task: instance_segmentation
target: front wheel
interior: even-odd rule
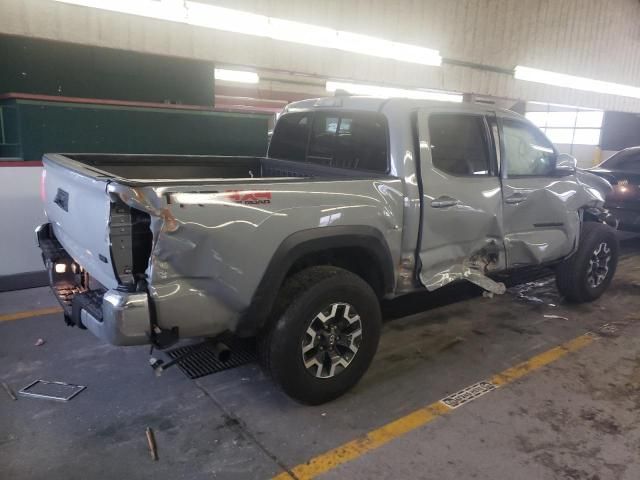
[[[593,301],[601,296],[611,283],[616,270],[618,259],[618,242],[614,229],[604,224],[591,222],[583,223],[579,248],[575,254],[561,263],[556,270],[556,281],[558,289],[563,296],[568,300],[575,303],[581,303]]]
[[[360,277],[346,270],[328,266],[320,266],[306,269],[288,278],[279,295],[273,314],[272,322],[261,336],[259,343],[260,359],[264,368],[289,396],[306,404],[320,404],[337,398],[355,385],[367,370],[377,349],[381,326],[381,316],[378,298],[370,286]]]

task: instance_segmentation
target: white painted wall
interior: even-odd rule
[[[640,2],[636,0],[355,0],[348,1],[252,0],[207,0],[212,4],[376,36],[437,49],[446,57],[509,69],[518,64],[564,73],[638,86],[640,76]],[[273,69],[361,81],[443,89],[515,99],[532,100],[621,111],[640,111],[640,100],[578,91],[515,80],[511,75],[454,66],[430,67],[231,33],[44,0],[0,0],[0,32],[86,44]]]
[[[39,193],[42,167],[0,167],[0,221],[2,226],[1,230],[0,251],[0,276],[28,272],[39,271],[44,269],[39,250],[36,245],[34,230],[36,226],[46,221]]]

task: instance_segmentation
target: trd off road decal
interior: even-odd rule
[[[224,193],[230,201],[245,205],[266,205],[271,203],[272,193],[268,191],[248,191],[228,190]]]

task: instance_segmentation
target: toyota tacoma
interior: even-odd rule
[[[468,281],[499,295],[505,290],[494,274],[539,265],[555,268],[558,289],[569,302],[589,302],[599,297],[610,284],[616,268],[619,246],[603,205],[611,186],[606,180],[576,169],[575,159],[559,153],[541,131],[519,114],[486,106],[410,100],[339,96],[293,103],[279,116],[266,157],[74,154],[45,154],[41,193],[49,222],[37,228],[37,237],[54,291],[64,308],[66,322],[84,328],[113,345],[151,344],[163,348],[184,337],[216,337],[227,331],[241,337],[257,336],[261,363],[287,394],[304,403],[317,404],[334,399],[352,387],[366,371],[377,349],[381,327],[380,301],[420,290],[433,291],[453,282]]]

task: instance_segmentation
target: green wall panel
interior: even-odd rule
[[[4,116],[5,131],[10,133],[19,145],[19,154],[15,156],[16,147],[6,145],[0,152],[3,157],[16,156],[26,160],[39,160],[47,152],[144,153],[171,154],[265,155],[267,147],[268,115],[172,109],[110,106],[24,100],[5,100],[0,103],[3,112],[12,113]]]
[[[214,64],[210,62],[148,54],[24,37],[0,35],[0,94],[11,92],[76,97],[123,100],[132,101],[165,102],[209,106],[214,106]]]

